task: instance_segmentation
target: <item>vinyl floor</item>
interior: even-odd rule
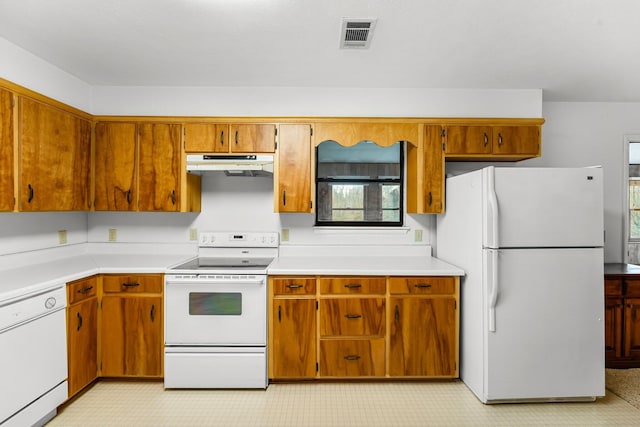
[[[128,382],[103,380],[66,406],[46,425],[50,427],[136,426],[452,426],[640,426],[640,411],[608,390],[605,397],[586,403],[541,403],[484,405],[459,381],[423,382],[364,382],[346,383],[340,382],[272,384],[265,390],[164,390],[162,382]]]

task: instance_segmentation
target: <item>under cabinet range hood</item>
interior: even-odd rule
[[[223,172],[228,176],[273,176],[273,155],[226,155],[204,154],[197,155],[187,155],[187,171],[192,173],[199,174],[216,171]]]

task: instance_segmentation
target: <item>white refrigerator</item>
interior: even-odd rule
[[[436,256],[465,270],[461,283],[460,378],[483,403],[516,402],[521,401],[592,400],[605,394],[604,344],[603,225],[603,177],[601,168],[545,168],[489,167],[446,179],[446,213],[437,218]]]

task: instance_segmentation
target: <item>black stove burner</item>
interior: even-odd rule
[[[271,262],[273,258],[251,258],[249,259],[237,258],[203,257],[199,257],[171,269],[174,270],[203,270],[228,269],[259,268],[266,268]]]

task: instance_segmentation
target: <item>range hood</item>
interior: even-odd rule
[[[273,176],[273,155],[227,155],[205,154],[200,154],[196,155],[187,155],[187,172],[198,174],[203,174],[207,172],[223,172],[228,176]]]

